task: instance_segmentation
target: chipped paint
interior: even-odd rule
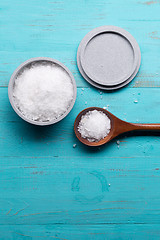
[[[154,31],[150,33],[149,32],[149,37],[152,39],[160,40],[160,36],[158,35],[158,31]]]
[[[11,209],[5,214],[7,215],[13,210]]]
[[[160,1],[158,0],[150,0],[152,1],[147,1],[142,4],[144,4],[149,6],[155,4],[160,3]]]
[[[37,175],[43,175],[44,172],[42,171],[35,171],[37,172],[32,172],[32,174]]]

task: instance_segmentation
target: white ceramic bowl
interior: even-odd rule
[[[60,62],[54,59],[46,57],[39,57],[35,58],[32,58],[26,61],[19,66],[13,73],[9,82],[8,90],[8,94],[10,102],[15,112],[24,120],[32,124],[37,125],[45,126],[46,125],[50,125],[58,122],[67,116],[73,107],[76,99],[77,92],[76,83],[74,78],[72,74],[68,69],[66,66],[65,66]],[[22,113],[17,107],[14,101],[13,96],[13,91],[15,80],[17,76],[22,70],[28,66],[28,67],[32,64],[37,62],[50,62],[58,65],[61,67],[67,72],[71,79],[73,86],[73,98],[71,103],[69,107],[64,113],[64,114],[57,118],[47,122],[37,121],[29,119],[24,115]]]

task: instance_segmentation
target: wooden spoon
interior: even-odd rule
[[[74,131],[77,137],[80,141],[86,145],[91,146],[99,146],[104,144],[110,141],[114,138],[123,133],[130,132],[130,131],[134,131],[151,130],[149,131],[156,130],[160,130],[160,124],[142,124],[132,123],[126,122],[118,118],[106,110],[102,108],[96,107],[89,107],[80,112],[76,118],[74,124]],[[108,135],[103,139],[97,142],[91,142],[86,139],[87,138],[82,138],[81,135],[78,130],[78,126],[81,119],[82,115],[85,115],[88,111],[92,111],[95,110],[101,111],[107,115],[110,118],[111,122],[111,129]]]

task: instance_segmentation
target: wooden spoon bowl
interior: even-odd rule
[[[81,111],[76,118],[74,124],[74,131],[76,135],[77,138],[84,144],[90,146],[100,146],[110,141],[114,138],[123,133],[124,133],[132,131],[143,131],[141,130],[159,131],[160,129],[160,124],[143,124],[129,123],[122,120],[118,118],[106,110],[102,108],[96,107],[90,107]],[[82,138],[82,137],[78,130],[78,126],[82,116],[86,114],[88,111],[92,111],[95,110],[100,111],[106,114],[109,118],[111,122],[111,129],[108,135],[104,138],[97,142],[91,142],[86,139],[87,138]]]

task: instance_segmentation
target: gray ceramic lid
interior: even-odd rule
[[[107,86],[101,85],[91,80],[85,73],[81,65],[79,58],[77,58],[77,64],[80,72],[87,82],[94,86],[94,87],[104,90],[115,90],[125,86],[126,85],[135,77],[138,71],[140,66],[141,59],[140,57],[136,68],[133,74],[124,82],[118,85],[112,86]],[[80,49],[77,50],[80,51]]]
[[[125,85],[133,79],[137,73],[140,65],[141,56],[139,47],[136,41],[131,34],[124,30],[118,27],[112,26],[105,26],[94,29],[85,36],[81,42],[78,49],[77,58],[77,63],[80,71],[84,78],[90,83],[96,87],[103,89],[110,90],[116,89]]]

